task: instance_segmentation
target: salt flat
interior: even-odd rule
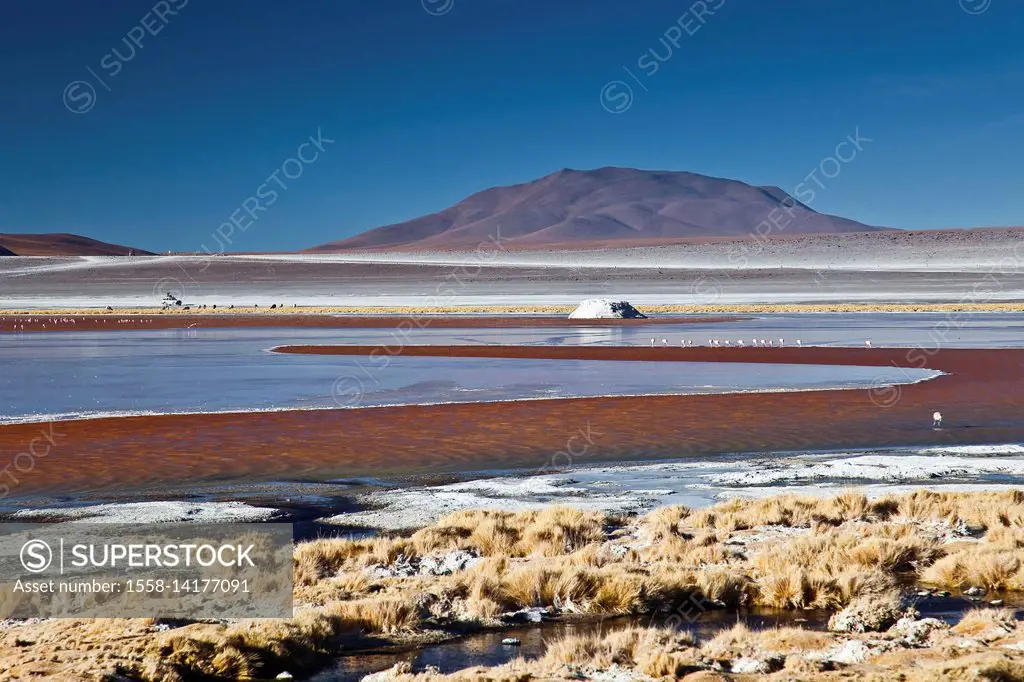
[[[196,305],[378,306],[573,305],[586,298],[610,297],[638,304],[696,305],[741,303],[888,302],[982,302],[1024,300],[1024,249],[1019,231],[970,231],[962,232],[856,234],[741,241],[717,241],[668,246],[583,250],[518,251],[494,247],[475,251],[199,256],[40,258],[0,257],[0,308],[99,307],[155,307],[167,292]]]
[[[282,515],[278,510],[235,502],[152,501],[148,502],[132,502],[65,507],[23,509],[10,513],[11,521],[51,522],[55,521],[124,524],[183,523],[229,523],[268,522]]]

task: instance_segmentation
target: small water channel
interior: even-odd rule
[[[542,656],[552,641],[568,637],[610,632],[631,626],[654,626],[668,624],[688,630],[700,640],[706,640],[740,622],[753,629],[795,626],[818,630],[826,629],[831,612],[824,610],[788,610],[757,608],[753,609],[705,611],[692,620],[667,614],[554,622],[479,633],[443,643],[412,650],[366,652],[339,657],[334,665],[310,678],[311,682],[356,682],[368,674],[387,669],[403,661],[409,662],[417,673],[433,665],[445,674],[475,666],[498,666],[516,658],[535,659]],[[958,594],[945,597],[933,596],[917,599],[916,607],[922,616],[938,618],[952,624],[970,609],[987,606],[987,601],[974,601]],[[986,600],[1001,599],[1006,607],[1017,609],[1019,618],[1024,607],[1024,593],[993,593],[986,596]],[[518,638],[520,646],[502,645],[504,638]]]

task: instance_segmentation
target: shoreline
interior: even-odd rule
[[[505,304],[433,306],[408,305],[382,306],[377,305],[299,306],[239,306],[199,307],[194,304],[183,308],[163,308],[152,306],[47,307],[43,308],[0,307],[0,319],[41,315],[92,317],[116,316],[205,317],[209,316],[236,317],[260,316],[270,318],[289,317],[306,318],[310,316],[387,317],[414,315],[441,316],[518,316],[537,315],[544,316],[567,315],[577,308],[576,304],[509,305]],[[903,303],[882,301],[866,303],[771,303],[699,304],[637,304],[643,313],[673,315],[787,313],[903,313],[998,312],[1017,313],[1024,312],[1024,301],[988,302],[984,303],[938,302]],[[563,322],[586,323],[648,322],[657,318],[642,320],[612,319],[591,319],[571,320],[560,317]]]
[[[441,311],[429,313],[415,310],[390,314],[358,314],[319,312],[297,313],[290,310],[275,312],[260,310],[224,311],[218,310],[140,313],[134,309],[128,312],[109,312],[55,311],[11,314],[0,311],[0,334],[28,332],[157,330],[162,329],[275,328],[392,328],[402,325],[419,328],[455,329],[600,326],[629,326],[651,324],[697,324],[740,321],[748,318],[735,316],[673,317],[634,319],[605,319],[585,320],[551,316],[538,317],[534,315],[446,315]]]
[[[580,452],[579,431],[590,433],[592,442],[576,463],[622,462],[693,457],[745,452],[1024,442],[1023,399],[1017,390],[1024,377],[1024,350],[945,349],[923,358],[926,367],[948,373],[926,382],[878,389],[572,399],[279,412],[123,417],[0,426],[0,465],[11,461],[42,433],[54,446],[10,487],[9,495],[76,494],[211,481],[323,480],[333,478],[409,476],[504,469],[547,470],[564,467],[567,449]],[[458,347],[405,347],[404,353],[536,358],[779,363],[917,367],[907,349],[776,348]],[[947,415],[947,426],[932,430],[929,416],[937,408]],[[371,347],[347,347],[347,352],[368,352]],[[831,425],[823,434],[823,419]]]
[[[760,388],[734,389],[716,392],[631,393],[582,396],[523,397],[468,401],[441,401],[410,403],[390,403],[378,405],[354,406],[325,406],[300,408],[288,407],[228,409],[217,411],[135,412],[112,412],[50,415],[35,415],[13,418],[9,421],[0,421],[0,427],[13,425],[61,423],[106,419],[118,419],[142,417],[229,415],[256,415],[283,412],[303,412],[378,409],[409,407],[442,407],[450,405],[483,405],[505,403],[627,398],[634,399],[661,397],[682,397],[706,395],[719,395],[723,396],[752,394],[765,395],[788,393],[832,391],[858,391],[874,389],[894,389],[937,378],[944,374],[893,384],[883,384],[868,386],[840,386],[825,388],[812,387],[792,388]]]
[[[703,324],[745,321],[760,315],[787,314],[927,314],[1024,313],[1024,302],[1018,303],[953,304],[836,304],[644,305],[642,312],[652,315],[642,319],[571,319],[566,316],[576,307],[570,305],[510,306],[387,307],[213,308],[184,310],[145,308],[100,308],[0,309],[0,335],[28,332],[225,329],[230,328],[390,328],[404,325],[410,328],[467,329],[491,328],[629,326]]]

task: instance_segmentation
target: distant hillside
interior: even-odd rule
[[[612,167],[583,171],[565,169],[528,183],[484,190],[441,212],[364,232],[357,236],[315,247],[310,251],[331,251],[357,249],[443,249],[473,248],[498,234],[515,248],[573,247],[589,245],[615,246],[705,238],[746,236],[771,215],[786,227],[772,230],[776,236],[873,231],[885,229],[817,212],[795,200],[778,187],[756,187],[737,181],[684,172],[650,171]],[[787,206],[791,206],[792,220],[780,212]]]
[[[107,243],[77,235],[61,233],[45,234],[0,234],[0,255],[37,256],[119,256],[132,254],[137,255],[154,255],[149,252],[135,248]]]

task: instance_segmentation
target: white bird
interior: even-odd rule
[[[663,338],[662,341],[663,345],[667,345],[668,344],[667,339]]]
[[[872,344],[870,340],[866,340],[865,343],[866,347],[872,347]]]
[[[725,340],[724,343],[725,346],[730,346],[731,344],[732,343],[728,340]]]
[[[780,337],[779,342],[780,347],[784,345],[784,339]]]
[[[797,339],[796,341],[796,345],[799,347],[802,346],[802,343],[800,339]]]
[[[654,347],[655,343],[655,339],[651,337],[650,342],[651,347]]]
[[[740,347],[744,346],[744,344],[743,340],[738,340],[737,343]]]

